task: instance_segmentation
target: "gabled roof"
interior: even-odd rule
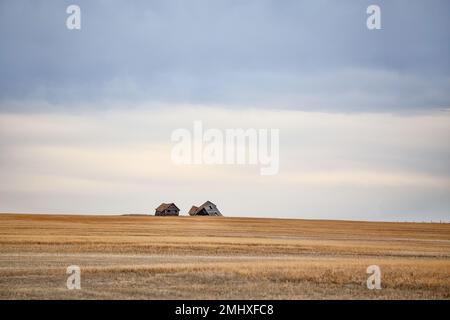
[[[173,206],[174,207],[178,210],[181,210],[173,203],[164,203],[160,204],[155,210],[158,211],[163,211]]]
[[[203,208],[205,208],[211,205],[216,206],[215,204],[208,200],[209,201],[207,201],[199,207],[197,211],[199,211]]]

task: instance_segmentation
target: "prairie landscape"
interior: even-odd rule
[[[450,299],[450,224],[369,222],[248,218],[209,217],[100,216],[0,214],[0,299]],[[68,290],[66,268],[70,265],[78,265],[81,269],[81,290]],[[369,265],[378,265],[381,270],[381,290],[368,290],[366,283],[368,276],[366,270]]]

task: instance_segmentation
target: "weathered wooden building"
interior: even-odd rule
[[[178,216],[179,214],[180,209],[173,203],[162,203],[162,204],[158,206],[155,210],[155,216]]]
[[[220,212],[215,204],[209,201],[206,201],[205,203],[198,207],[194,206],[189,210],[189,215],[194,216],[222,216],[221,212]]]

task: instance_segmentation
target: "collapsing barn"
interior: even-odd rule
[[[158,206],[155,210],[155,216],[178,216],[179,214],[180,209],[173,203],[162,203],[162,204]]]
[[[189,215],[194,216],[222,216],[222,215],[215,204],[207,200],[204,204],[199,207],[193,206],[192,207],[189,211]]]

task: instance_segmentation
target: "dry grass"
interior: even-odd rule
[[[184,298],[199,299],[212,298],[235,299],[243,298],[256,299],[320,299],[324,298],[343,299],[361,298],[402,299],[450,299],[450,224],[388,223],[237,218],[197,217],[75,216],[27,215],[2,215],[0,217],[0,298],[7,299],[33,298],[64,299],[80,298],[117,299],[173,299]],[[382,272],[382,290],[371,291],[366,288],[366,267],[372,264],[380,265]],[[82,290],[67,290],[65,268],[73,263],[82,268]]]

